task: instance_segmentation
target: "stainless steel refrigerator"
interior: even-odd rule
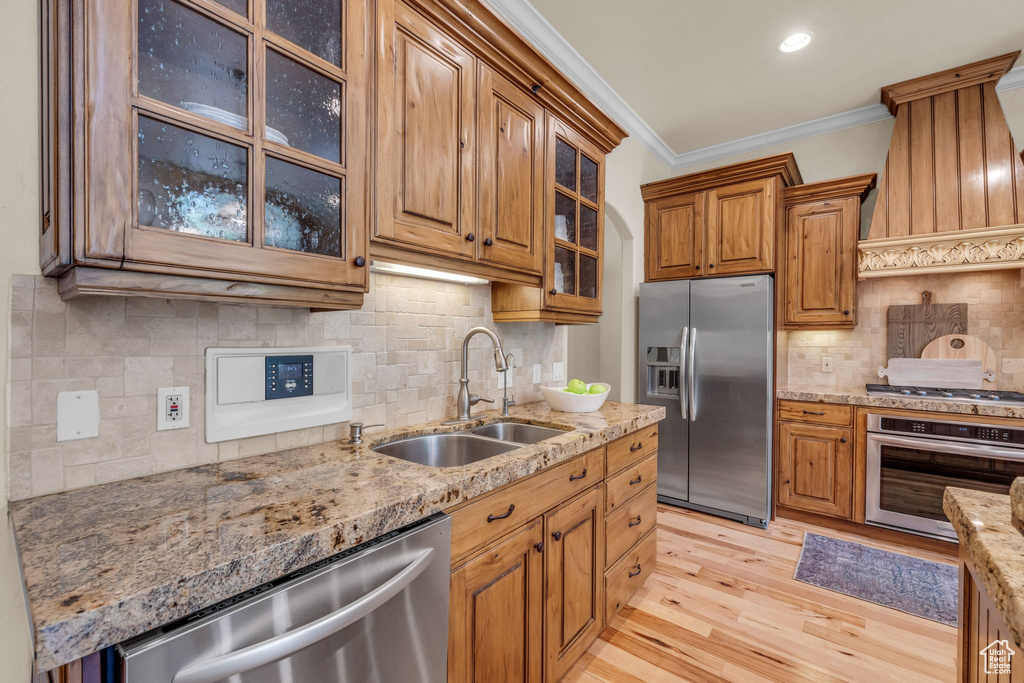
[[[659,426],[658,498],[662,502],[712,513],[764,528],[771,515],[772,427],[774,344],[773,316],[774,300],[773,277],[765,275],[647,283],[640,284],[638,339],[638,402],[666,407],[667,416]]]

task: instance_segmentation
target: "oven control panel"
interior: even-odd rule
[[[974,424],[882,417],[879,425],[882,432],[893,433],[914,434],[983,442],[994,442],[1024,445],[1024,429],[1019,429],[994,425]]]

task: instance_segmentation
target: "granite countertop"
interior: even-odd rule
[[[395,430],[370,432],[361,445],[333,442],[95,486],[11,503],[10,510],[31,615],[37,670],[47,670],[122,641],[272,579],[592,449],[664,418],[665,408],[609,402],[593,413],[561,413],[540,402],[513,407],[511,419],[574,429],[546,441],[462,467],[432,468],[373,453],[370,448],[383,442],[414,435],[464,430],[466,426],[446,427],[437,422]],[[499,420],[497,411],[489,411],[469,427]]]
[[[970,559],[986,592],[1005,620],[1018,649],[1024,648],[1024,536],[1011,523],[1011,496],[950,487],[944,493],[943,508],[958,534],[961,549]]]
[[[829,388],[793,385],[779,385],[777,389],[777,398],[787,400],[808,401],[885,408],[892,408],[1011,418],[1024,418],[1024,405],[1001,405],[997,403],[974,403],[909,397],[869,396],[864,386]]]

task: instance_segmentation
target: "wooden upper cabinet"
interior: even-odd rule
[[[63,275],[61,295],[103,292],[271,302],[332,308],[358,307],[366,286],[367,166],[370,160],[369,45],[372,12],[365,2],[347,0],[295,8],[284,0],[201,2],[197,0],[86,0],[69,13],[66,0],[46,0],[43,11],[43,165],[44,169],[42,263],[46,275]]]
[[[706,275],[728,275],[773,270],[774,264],[776,215],[778,211],[778,197],[777,182],[775,177],[744,182],[712,189],[708,192],[707,268]]]
[[[702,276],[704,240],[704,226],[707,197],[707,192],[701,192],[668,197],[650,202],[646,207],[645,228],[645,241],[646,245],[645,266],[647,281],[684,279]]]
[[[440,252],[447,255],[472,259],[476,252],[473,214],[476,93],[475,57],[417,11],[402,2],[382,1],[379,6],[385,31],[378,47],[380,66],[378,70],[378,152],[377,219],[374,238],[413,246],[418,250]]]
[[[478,140],[479,146],[479,260],[532,272],[540,273],[543,266],[544,177],[545,111],[534,99],[491,68],[481,64],[479,84]]]
[[[860,206],[863,199],[874,185],[875,174],[867,174],[788,188],[785,193],[786,215],[783,241],[785,263],[779,266],[784,269],[783,326],[788,329],[851,329],[856,322],[857,243],[860,231]]]
[[[777,225],[781,211],[782,188],[803,183],[793,155],[787,153],[648,184],[641,187],[645,205],[645,278],[649,281],[767,272],[772,272],[776,266]]]

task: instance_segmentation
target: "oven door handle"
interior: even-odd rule
[[[869,441],[897,446],[902,446],[919,450],[933,450],[938,452],[1015,461],[1024,461],[1024,449],[1012,449],[984,444],[965,444],[953,443],[935,439],[917,438],[909,438],[884,434],[868,433]]]

